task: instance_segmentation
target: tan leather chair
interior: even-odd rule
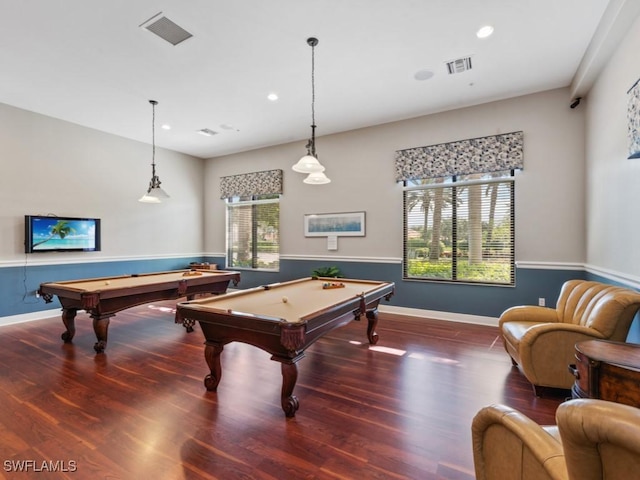
[[[522,413],[503,405],[490,405],[480,410],[472,420],[472,433],[474,466],[477,480],[627,480],[640,478],[640,409],[622,404],[592,399],[576,399],[561,404],[556,411],[557,426],[540,426]]]
[[[473,419],[472,427],[473,454],[476,480],[564,480],[568,479],[563,450],[557,427],[553,426],[542,427],[523,414],[510,407],[502,405],[491,405],[480,410]]]
[[[537,396],[541,393],[540,387],[570,389],[575,380],[568,368],[569,364],[575,363],[575,343],[592,339],[601,339],[617,341],[625,341],[633,319],[640,306],[640,293],[626,288],[593,281],[571,280],[564,283],[558,299],[556,308],[535,306],[518,306],[507,309],[500,317],[499,326],[505,349],[511,357],[513,364],[518,366],[533,387]]]
[[[561,404],[556,413],[557,422],[562,441],[569,478],[584,480],[627,480],[640,478],[640,409],[626,405],[601,400],[587,399],[578,399]]]

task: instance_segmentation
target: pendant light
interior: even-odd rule
[[[332,181],[323,173],[325,172],[315,172],[309,173],[307,177],[302,181],[306,184],[318,185],[330,183]]]
[[[307,154],[300,159],[292,168],[296,172],[310,174],[305,178],[304,183],[311,184],[325,184],[331,182],[324,173],[325,168],[318,160],[315,148],[315,75],[315,47],[318,43],[318,39],[313,37],[307,38],[307,43],[312,49],[312,73],[311,77],[312,85],[312,114],[311,137],[306,146],[307,150]]]
[[[147,192],[139,199],[140,202],[147,203],[161,203],[163,199],[168,199],[169,195],[161,188],[161,182],[155,171],[155,106],[159,103],[154,100],[149,100],[149,102],[152,106],[152,175]]]

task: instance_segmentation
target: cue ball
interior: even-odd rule
[[[282,302],[285,303],[289,302],[288,301],[288,298],[285,296],[282,297]]]
[[[105,281],[105,285],[110,285],[110,281]]]

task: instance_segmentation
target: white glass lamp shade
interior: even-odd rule
[[[311,155],[304,155],[292,168],[295,172],[302,173],[306,173],[323,172],[325,169],[316,158]]]
[[[319,172],[313,172],[308,175],[303,181],[304,183],[309,184],[316,185],[327,184],[332,181],[321,171]]]
[[[148,193],[146,193],[141,197],[140,197],[138,201],[144,203],[161,203],[161,201],[159,198],[152,196]]]
[[[171,197],[160,187],[154,187],[149,189],[139,200],[140,202],[147,203],[161,203],[163,199],[167,199]]]

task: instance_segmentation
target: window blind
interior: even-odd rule
[[[404,230],[403,277],[407,279],[438,280],[471,283],[511,285],[515,283],[514,220],[514,182],[510,172],[498,172],[491,174],[479,174],[446,178],[426,179],[407,183],[404,192]]]
[[[279,198],[270,199],[228,200],[227,207],[227,265],[231,268],[241,268],[279,270]]]

